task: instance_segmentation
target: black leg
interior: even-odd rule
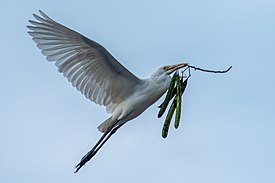
[[[98,151],[108,140],[121,126],[125,124],[126,123],[121,124],[117,126],[110,128],[110,130],[106,131],[102,136],[91,150],[83,157],[82,158],[79,164],[78,163],[76,167],[75,167],[76,169],[74,173],[77,173],[81,167],[87,163]]]

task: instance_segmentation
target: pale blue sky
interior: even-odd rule
[[[208,1],[196,0],[147,1],[143,0],[135,1],[118,0],[114,1],[49,1],[6,1],[1,3],[1,50],[1,64],[0,117],[1,126],[0,131],[1,154],[0,182],[19,183],[29,183],[36,182],[43,183],[64,182],[68,183],[91,182],[126,182],[149,183],[154,182],[225,183],[261,182],[270,183],[275,182],[275,97],[275,0],[232,0],[228,1],[212,0]],[[77,174],[73,173],[74,167],[85,153],[91,148],[101,135],[95,128],[108,117],[104,109],[92,103],[73,88],[57,70],[53,64],[47,62],[27,33],[28,19],[32,19],[32,13],[38,13],[39,8],[55,20],[95,40],[103,45],[123,64],[139,77],[146,77],[159,66],[180,63],[185,61],[197,66],[213,69],[225,69],[232,64],[233,68],[228,74],[221,75],[193,72],[184,98],[182,122],[178,130],[171,129],[167,139],[162,139],[161,130],[164,119],[157,119],[158,106],[162,99],[155,104],[139,117],[126,125],[107,143],[94,159],[90,162]]]

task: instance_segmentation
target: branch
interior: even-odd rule
[[[227,70],[220,71],[220,70],[217,71],[204,69],[189,65],[188,66],[189,68],[193,68],[195,70],[199,70],[204,72],[217,73],[225,73],[229,71],[232,67],[231,65]]]

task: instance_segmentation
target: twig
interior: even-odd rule
[[[199,70],[204,72],[217,73],[225,73],[229,71],[232,67],[231,65],[227,70],[220,71],[220,70],[217,71],[204,69],[200,68],[190,65],[188,65],[189,68],[193,68],[195,70]]]

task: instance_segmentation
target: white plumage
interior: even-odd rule
[[[101,124],[98,128],[100,131],[107,134],[114,128],[123,124],[139,115],[163,95],[168,88],[171,79],[170,74],[174,71],[182,67],[187,66],[187,64],[180,64],[161,67],[154,72],[149,79],[140,79],[130,72],[113,57],[104,47],[92,40],[56,22],[40,10],[40,16],[33,14],[36,21],[30,20],[31,26],[27,26],[31,31],[29,32],[37,46],[49,62],[54,62],[58,69],[72,84],[76,88],[89,99],[97,104],[105,106],[107,111],[111,113],[111,117]]]

